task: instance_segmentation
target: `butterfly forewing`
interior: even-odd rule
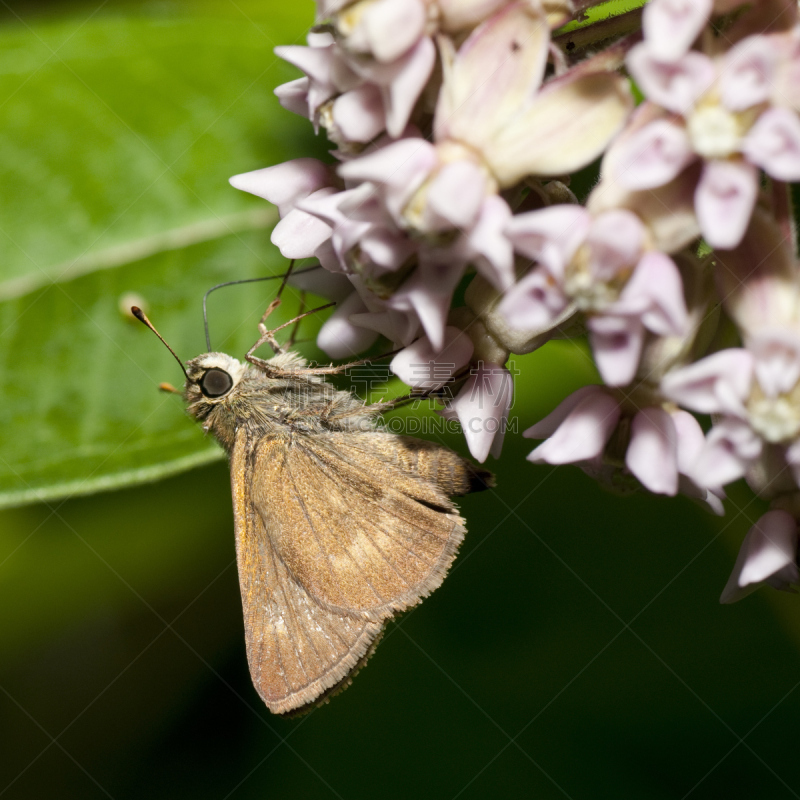
[[[315,702],[324,694],[342,685],[367,657],[382,628],[381,623],[334,612],[319,605],[291,574],[275,548],[273,538],[267,528],[274,518],[270,515],[262,516],[254,502],[251,476],[255,473],[247,471],[256,443],[249,440],[245,432],[240,430],[231,455],[231,465],[238,567],[244,614],[248,661],[254,685],[271,711],[281,713],[293,711]],[[280,452],[274,452],[269,474],[261,479],[281,480]],[[269,443],[259,440],[265,448]]]
[[[436,486],[410,474],[356,444],[375,434],[331,433],[308,436],[297,433],[264,438],[255,446],[253,471],[263,477],[252,490],[254,503],[274,544],[274,550],[293,578],[322,606],[342,614],[379,621],[414,604],[440,584],[466,531],[449,498]]]

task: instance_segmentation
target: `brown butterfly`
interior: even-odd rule
[[[273,714],[304,711],[346,686],[374,651],[386,620],[415,605],[440,585],[465,534],[464,521],[449,498],[493,486],[493,476],[442,445],[380,430],[379,418],[393,403],[366,404],[350,392],[337,389],[323,377],[343,368],[311,368],[297,353],[283,351],[263,322],[277,302],[273,302],[259,325],[262,334],[243,363],[223,353],[209,352],[189,361],[184,368],[186,383],[183,394],[189,413],[217,438],[230,457],[237,557],[249,667],[255,688]],[[266,360],[253,356],[255,349],[268,341],[278,355]],[[143,313],[136,307],[132,312],[158,335]]]

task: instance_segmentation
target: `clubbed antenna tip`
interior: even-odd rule
[[[171,353],[181,368],[188,382],[189,378],[183,363],[178,357],[174,351],[155,328],[146,315],[138,306],[131,306],[131,313],[153,332]]]

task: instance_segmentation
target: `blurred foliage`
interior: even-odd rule
[[[168,355],[138,323],[127,324],[121,306],[136,302],[152,314],[172,344],[186,359],[204,350],[199,312],[201,292],[219,281],[275,273],[284,262],[269,244],[266,229],[276,221],[274,208],[227,185],[229,175],[320,148],[304,121],[281,110],[269,88],[290,78],[291,69],[271,56],[272,45],[302,36],[295,10],[277,3],[268,16],[244,5],[197,6],[150,3],[122,11],[77,12],[55,20],[11,20],[0,31],[0,125],[4,132],[0,153],[2,192],[0,200],[0,318],[5,354],[0,392],[8,423],[0,434],[0,505],[86,493],[156,477],[219,457],[218,449],[200,436],[165,398],[154,398],[152,384],[175,374]],[[213,328],[229,333],[263,305],[269,289],[257,294],[231,291],[214,306]],[[229,343],[238,352],[252,336],[253,325]],[[260,25],[250,14],[261,13]]]
[[[300,720],[271,718],[250,685],[245,659],[227,473],[220,451],[185,417],[180,399],[156,393],[160,380],[180,382],[176,364],[151,334],[119,310],[133,293],[182,358],[204,351],[200,301],[205,290],[220,281],[279,272],[284,264],[269,244],[270,206],[228,187],[229,175],[326,149],[303,121],[280,109],[270,89],[295,75],[272,55],[273,45],[301,41],[313,14],[311,3],[241,0],[127,2],[88,6],[40,1],[5,5],[0,24],[0,172],[0,331],[3,355],[0,502],[45,501],[0,512],[0,794],[5,798],[445,797],[638,798],[797,797],[800,786],[792,760],[800,630],[795,597],[764,591],[731,608],[716,603],[742,536],[763,509],[737,486],[720,521],[684,500],[608,495],[573,468],[534,467],[523,460],[530,447],[520,433],[593,375],[582,346],[557,342],[521,360],[515,407],[520,434],[509,435],[495,491],[463,499],[470,532],[450,577],[432,598],[391,625],[373,660],[346,693]],[[211,343],[236,355],[248,347],[274,284],[228,288],[210,300]],[[155,484],[129,484],[210,462]],[[123,490],[79,496],[125,484]]]

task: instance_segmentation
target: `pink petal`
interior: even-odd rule
[[[483,462],[490,453],[496,458],[500,456],[507,418],[513,399],[513,378],[505,367],[492,363],[480,364],[478,368],[473,368],[471,375],[455,399],[449,403],[449,410],[457,414],[471,454],[478,462]]]
[[[621,386],[629,384],[633,380],[640,360],[644,337],[644,330],[641,322],[637,317],[617,316],[596,316],[589,319],[590,340],[594,357],[601,376],[608,386]]]
[[[480,147],[481,143],[490,139],[540,86],[548,54],[549,29],[544,17],[521,3],[511,3],[474,30],[458,51],[449,69],[445,71],[444,82],[436,110],[434,126],[436,141],[447,138],[468,142]]]
[[[713,489],[703,490],[701,486],[699,491],[705,491],[705,496],[700,499],[708,505],[711,512],[720,517],[725,516],[725,508],[722,501],[726,498],[726,496],[723,489]]]
[[[634,78],[644,94],[649,100],[671,111],[681,114],[686,114],[700,97],[712,86],[716,78],[716,71],[710,57],[698,52],[688,52],[675,62],[658,60],[648,43],[641,43],[630,50],[627,59],[627,64]]]
[[[229,179],[230,184],[235,188],[257,195],[278,206],[281,217],[285,216],[299,201],[319,189],[332,184],[332,177],[328,166],[315,158],[302,158],[285,162],[274,166],[236,175]]]
[[[585,241],[588,248],[589,265],[593,277],[599,282],[608,282],[614,280],[620,271],[638,262],[640,258],[646,230],[637,216],[630,211],[619,209],[601,213],[592,222]]]
[[[396,346],[407,346],[417,337],[420,325],[417,317],[413,310],[405,311],[397,311],[393,309],[388,309],[351,315],[351,322],[355,325],[373,330],[384,336]]]
[[[322,244],[331,237],[332,230],[330,225],[316,217],[301,209],[295,208],[288,213],[274,228],[270,238],[272,242],[287,259],[298,259],[311,257]],[[335,194],[336,190],[332,188],[324,188],[310,195],[310,200]]]
[[[510,327],[519,330],[547,331],[562,320],[562,314],[569,304],[569,300],[561,288],[544,269],[535,269],[509,290],[505,294],[498,307],[498,311],[506,320]]]
[[[337,254],[343,261],[348,251],[358,243],[372,228],[372,223],[360,221],[355,214],[343,214],[340,207],[349,199],[357,198],[363,202],[368,202],[372,189],[371,185],[365,184],[354,189],[341,192],[322,190],[311,195],[298,203],[298,209],[311,215],[333,228],[332,243]]]
[[[590,163],[602,154],[627,121],[633,106],[633,102],[628,81],[616,72],[593,72],[569,71],[564,75],[549,81],[536,95],[489,138],[478,142],[464,131],[464,141],[471,143],[480,150],[501,187],[511,187],[527,175],[558,176],[574,172]]]
[[[397,290],[387,302],[390,307],[403,311],[414,310],[434,348],[438,351],[444,346],[444,330],[452,299],[453,292],[464,271],[464,265],[457,263],[421,263],[410,278]]]
[[[688,412],[681,410],[671,412],[672,421],[677,435],[677,462],[679,472],[689,476],[693,474],[695,463],[705,443],[705,437],[702,429],[696,418]]]
[[[441,230],[455,227],[468,228],[474,223],[480,211],[486,192],[486,180],[484,172],[476,165],[464,160],[447,164],[440,169],[430,184],[427,195],[427,204],[433,215],[431,230]],[[437,226],[435,222],[437,218],[445,223]]]
[[[741,599],[755,589],[760,583],[769,582],[771,578],[779,577],[777,588],[789,589],[790,585],[800,583],[800,574],[796,563],[798,544],[797,524],[790,514],[781,510],[773,510],[764,514],[748,532],[743,542],[731,575],[720,597],[720,603],[731,603]]]
[[[282,107],[292,112],[305,117],[311,117],[308,102],[309,80],[306,76],[283,84],[275,88],[274,93],[278,99]]]
[[[303,71],[309,78],[320,84],[329,84],[331,76],[331,62],[334,57],[332,52],[333,46],[325,47],[310,47],[295,45],[275,47],[274,51],[277,56]]]
[[[331,272],[323,268],[305,271],[292,272],[288,280],[289,285],[310,293],[336,302],[340,304],[353,293],[353,285],[343,274]]]
[[[376,185],[366,182],[340,193],[337,214],[358,221],[366,222],[383,227],[391,227],[392,223],[391,217],[380,194]]]
[[[380,62],[390,62],[395,60],[412,47],[424,33],[426,18],[426,6],[417,0],[380,0],[367,8],[364,16],[364,25],[366,29],[366,35],[372,53]]]
[[[603,391],[593,391],[586,394],[580,402],[575,406],[552,436],[530,453],[527,459],[535,463],[565,464],[589,460],[601,455],[619,419],[620,413],[619,405],[615,399]]]
[[[670,257],[657,251],[649,251],[643,255],[621,295],[618,303],[614,308],[624,309],[626,313],[635,313],[638,306],[642,322],[652,332],[661,336],[678,336],[685,332],[688,319],[688,313],[685,304],[683,286],[679,270]]]
[[[433,390],[439,388],[449,381],[457,371],[468,364],[474,350],[470,337],[458,328],[446,327],[444,337],[444,346],[437,353],[427,337],[420,338],[397,354],[390,363],[390,370],[405,383],[416,389]]]
[[[745,233],[755,204],[758,188],[758,176],[756,168],[746,161],[722,160],[708,160],[705,166],[695,194],[695,208],[703,235],[710,246],[723,249],[731,249],[738,245]]]
[[[391,230],[374,227],[359,239],[359,245],[362,253],[366,255],[373,263],[382,268],[391,271],[399,269],[417,250],[417,243],[405,236]]]
[[[758,331],[748,339],[748,350],[753,354],[755,362],[755,372],[759,385],[767,397],[774,398],[781,394],[787,394],[792,391],[800,378],[800,336],[793,331],[776,329],[771,331]]]
[[[383,131],[385,126],[385,119],[380,91],[373,85],[367,84],[358,88],[345,93],[336,98],[333,104],[332,114],[334,123],[341,133],[348,141],[365,143],[371,141]]]
[[[717,264],[715,270],[719,294],[724,300],[725,309],[746,336],[765,328],[795,325],[797,320],[798,298],[797,268],[792,244],[772,214],[756,207],[748,228],[741,242],[735,249],[714,254]]]
[[[512,245],[505,233],[506,228],[512,217],[510,208],[501,196],[491,195],[484,199],[477,221],[466,234],[466,244],[471,253],[469,260],[473,261],[478,271],[482,275],[499,291],[507,291],[514,284],[514,261]]]
[[[490,17],[506,4],[508,0],[437,0],[437,6],[441,15],[441,25],[444,30],[454,32],[469,30],[473,28]]]
[[[754,35],[744,39],[729,50],[725,57],[723,66],[720,72],[720,93],[723,104],[732,111],[741,111],[761,103],[768,101],[774,79],[776,57],[774,44],[768,36]]]
[[[652,190],[629,191],[613,180],[604,178],[594,188],[586,202],[587,209],[595,215],[605,210],[615,208],[626,208],[635,212],[646,226],[650,235],[650,245],[654,249],[669,253],[677,252],[689,245],[701,235],[694,210],[694,191],[700,171],[701,164],[696,162],[684,170],[674,181]],[[606,156],[605,161],[612,157],[610,150]],[[622,145],[618,138],[614,148]]]
[[[761,167],[772,177],[781,181],[792,182],[800,180],[800,120],[795,112],[786,108],[770,108],[761,115],[748,133],[743,144],[742,151],[749,160]]]
[[[389,135],[394,138],[401,136],[408,123],[415,105],[430,77],[436,58],[436,49],[430,38],[424,36],[411,51],[401,58],[387,65],[374,65],[364,69],[363,74],[381,87],[387,123],[386,128]]]
[[[677,448],[677,436],[673,422],[669,414],[661,408],[650,407],[644,409],[635,415],[632,423],[631,438],[626,454],[626,465],[637,479],[651,492],[675,496],[678,488]]]
[[[661,119],[657,119],[644,126],[629,136],[615,152],[611,178],[629,189],[648,189],[657,187],[672,181],[695,157],[685,130],[674,123]]]
[[[314,256],[325,270],[334,273],[340,274],[346,272],[348,269],[347,265],[340,259],[333,245],[332,239],[328,239],[315,251]]]
[[[750,466],[760,456],[763,446],[761,440],[746,424],[732,417],[728,417],[712,428],[708,435],[703,449],[698,457],[693,475],[694,480],[707,488],[723,486],[744,476]]]
[[[587,385],[570,394],[549,414],[541,420],[522,433],[525,438],[542,439],[549,437],[553,434],[572,412],[576,408],[586,399],[602,394],[609,395],[603,387],[596,385]]]
[[[360,156],[339,166],[338,171],[341,177],[347,181],[369,181],[382,184],[394,184],[403,182],[410,174],[415,176],[418,182],[438,163],[438,157],[434,146],[421,137],[408,137],[392,143]]]
[[[396,219],[400,219],[405,205],[414,192],[418,189],[438,162],[438,156],[433,145],[421,138],[414,137],[400,140],[341,165],[338,169],[339,174],[345,181],[360,182],[367,181],[380,185],[384,193],[387,207]]]
[[[754,367],[753,357],[748,351],[738,348],[732,348],[717,352],[686,367],[675,370],[665,375],[661,382],[661,390],[665,396],[682,405],[701,413],[727,413],[745,416],[744,402],[750,393]]]
[[[537,211],[518,214],[512,217],[506,227],[506,234],[513,245],[515,250],[543,264],[556,276],[561,276],[566,266],[585,239],[592,222],[592,217],[582,206],[563,204]]]
[[[670,414],[677,436],[677,458],[679,477],[679,491],[683,494],[701,501],[708,505],[711,511],[719,516],[724,516],[724,507],[721,500],[726,495],[720,487],[706,487],[702,476],[697,475],[697,463],[705,444],[705,436],[696,418],[686,411],[678,410]]]
[[[680,57],[689,49],[704,27],[712,10],[712,0],[653,0],[645,6],[642,21],[643,30],[647,45],[655,56],[666,61],[671,61]]]
[[[355,325],[350,319],[350,315],[365,312],[366,308],[357,292],[352,292],[336,309],[320,328],[317,339],[317,344],[331,359],[340,359],[350,357],[366,350],[374,343],[378,336],[377,332]]]

